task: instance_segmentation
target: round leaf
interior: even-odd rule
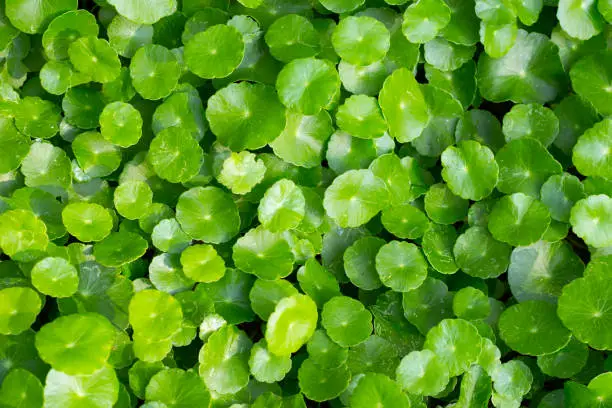
[[[226,25],[218,24],[194,35],[185,45],[184,56],[186,64],[190,71],[203,78],[222,78],[231,74],[241,63],[245,54],[245,46],[242,35],[236,28]]]
[[[272,353],[279,356],[286,356],[295,352],[310,339],[315,331],[318,318],[318,314],[316,305],[312,299],[305,295],[297,294],[281,299],[277,304],[273,312],[269,318],[265,333],[265,338],[268,345],[268,350]]]
[[[36,347],[42,359],[57,370],[70,375],[87,374],[93,374],[97,371],[104,368],[111,351],[116,335],[116,330],[106,318],[98,314],[92,313],[85,314],[73,314],[60,317],[43,326],[36,335]]]
[[[279,136],[285,126],[285,111],[272,87],[261,84],[252,84],[245,82],[232,84],[220,90],[208,100],[208,107],[205,113],[212,131],[216,136],[219,142],[235,151],[261,148]]]
[[[415,245],[410,243],[398,241],[393,241],[381,247],[376,256],[376,270],[383,284],[395,291],[400,292],[406,292],[415,289],[421,285],[427,276],[427,262],[420,249]]]
[[[387,199],[388,195],[384,182],[374,175],[368,170],[352,170],[346,172],[334,179],[331,186],[326,190],[323,203],[327,213],[340,227],[357,227],[367,222],[379,212]]]
[[[539,240],[546,231],[550,223],[550,215],[547,208],[539,201],[531,197],[521,193],[518,193],[502,197],[494,206],[490,214],[488,226],[489,230],[495,239],[499,241],[508,243],[515,246],[520,246],[529,245]]]
[[[212,243],[219,243],[226,242],[238,233],[240,225],[240,216],[237,208],[230,195],[215,187],[195,187],[180,195],[176,208],[176,217],[182,228],[191,238]]]
[[[571,333],[562,323],[557,316],[556,307],[548,302],[534,300],[526,301],[508,308],[500,315],[499,326],[500,336],[509,347],[523,354],[532,355],[540,355],[553,353],[563,348],[570,341]]]
[[[32,289],[25,287],[20,287],[19,286],[6,288],[0,290],[0,333],[4,335],[16,335],[28,330],[34,322],[42,307],[41,297]]]
[[[452,146],[447,148],[443,153],[441,158],[443,167],[442,176],[453,193],[465,199],[470,199],[476,201],[481,200],[491,194],[497,183],[499,168],[493,157],[493,153],[489,148],[474,141],[464,141],[457,147]]]
[[[343,347],[347,347],[356,345],[366,340],[372,331],[372,316],[370,312],[366,310],[362,303],[352,298],[344,296],[338,296],[329,300],[323,307],[321,314],[321,322],[327,333],[332,340]]]
[[[69,233],[78,239],[83,242],[96,241],[100,241],[106,237],[111,231],[113,227],[113,220],[108,210],[98,204],[92,203],[70,203],[62,210],[62,220]]]
[[[71,265],[68,261],[63,258],[55,257],[47,257],[35,264],[31,272],[31,277],[32,283],[37,290],[44,294],[58,298],[67,297],[72,295],[77,291],[79,283],[78,273],[75,267]]]
[[[278,75],[276,83],[276,87],[280,101],[289,109],[307,115],[314,115],[324,109],[329,109],[339,95],[340,89],[340,79],[337,71],[330,61],[311,58],[303,58],[294,60],[284,66]]]
[[[198,143],[189,132],[181,128],[175,127],[162,130],[151,142],[149,152],[147,158],[158,176],[173,183],[179,183],[188,181],[199,173],[203,159],[203,153]]]

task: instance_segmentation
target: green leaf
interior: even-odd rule
[[[515,248],[512,253],[508,270],[508,280],[512,294],[520,302],[531,300],[542,300],[555,303],[565,285],[582,276],[584,265],[581,260],[568,243],[562,241],[551,243],[543,241],[539,241],[530,246]]]
[[[267,383],[274,383],[282,380],[291,369],[292,363],[291,357],[288,355],[278,356],[271,353],[268,349],[265,340],[261,340],[252,347],[249,361],[249,365],[251,373],[256,380]]]
[[[575,166],[580,173],[587,176],[598,176],[606,178],[612,173],[612,119],[607,118],[602,121],[595,124],[592,128],[587,130],[578,140],[573,150],[572,160]]]
[[[249,381],[249,366],[248,364],[249,354],[252,344],[250,340],[244,332],[232,326],[224,326],[211,335],[200,351],[199,358],[200,363],[199,368],[199,373],[209,390],[223,394],[232,394],[237,392],[246,387]]]
[[[191,242],[191,238],[183,232],[175,218],[168,218],[160,221],[153,229],[151,235],[151,239],[154,246],[161,251],[173,254],[180,253],[186,248],[188,247]]]
[[[68,89],[62,101],[62,108],[64,112],[65,119],[68,123],[81,129],[93,129],[99,126],[99,117],[105,105],[102,94],[93,87],[85,86],[82,86]]]
[[[262,226],[250,230],[236,242],[233,248],[233,259],[237,267],[246,272],[253,274],[262,279],[266,279],[270,280],[284,277],[290,274],[293,268],[294,257],[288,242],[284,236],[280,233],[274,233],[267,230]]]
[[[104,177],[109,175],[119,168],[122,158],[121,149],[102,137],[99,132],[89,131],[78,134],[72,143],[72,149],[79,166],[83,171],[87,177]]]
[[[547,375],[559,378],[569,378],[575,375],[583,369],[586,365],[589,352],[588,346],[573,338],[566,346],[554,353],[538,356],[537,361],[538,367]]]
[[[570,71],[570,76],[573,87],[576,93],[591,103],[594,108],[602,115],[610,115],[612,111],[609,106],[611,100],[610,91],[612,84],[612,72],[609,66],[612,59],[612,52],[607,51],[603,51],[585,56],[576,62],[572,67]]]
[[[357,227],[367,222],[381,210],[384,202],[388,196],[387,190],[382,180],[375,176],[368,170],[350,170],[337,177],[329,188],[325,192],[323,204],[328,215],[341,227]]]
[[[230,156],[224,160],[219,174],[217,178],[219,182],[231,190],[235,194],[245,194],[251,191],[253,187],[261,182],[264,178],[266,171],[266,167],[263,161],[258,159],[256,155],[247,151],[243,151],[239,153],[232,152]]]
[[[443,153],[441,158],[443,167],[442,176],[447,183],[449,189],[455,194],[465,199],[469,199],[477,201],[481,200],[491,194],[497,183],[499,168],[490,149],[474,141],[466,141],[461,143],[458,147],[448,147]]]
[[[379,61],[367,66],[352,65],[345,61],[341,61],[338,65],[338,73],[341,81],[344,88],[355,94],[363,94],[371,96],[376,96],[382,87],[388,73],[387,69],[383,61]]]
[[[29,152],[31,143],[29,137],[19,132],[14,125],[11,120],[7,118],[0,119],[0,143],[5,147],[0,153],[0,172],[5,173],[15,170],[19,167]]]
[[[559,130],[559,121],[553,111],[548,108],[535,104],[520,104],[515,106],[503,117],[503,132],[507,142],[525,137],[532,138],[538,140],[543,146],[547,147],[554,141],[558,134]]]
[[[447,368],[450,376],[454,376],[459,375],[467,371],[472,364],[477,360],[481,350],[481,344],[482,340],[475,326],[465,320],[457,319],[445,319],[427,333],[424,349],[431,350]]]
[[[270,316],[274,311],[278,303],[284,298],[297,294],[298,292],[293,285],[284,279],[268,280],[256,279],[249,293],[249,301],[254,312],[263,320],[268,320]]]
[[[597,9],[596,1],[592,0],[576,1],[578,0],[559,0],[559,7],[557,11],[557,17],[563,29],[571,36],[582,40],[586,40],[596,35],[604,28],[605,22],[601,15]]]
[[[465,406],[473,405],[474,406],[479,406],[487,404],[491,397],[492,392],[491,387],[491,379],[484,369],[478,365],[473,365],[462,378],[459,397],[458,404],[465,404]]]
[[[512,141],[505,145],[497,154],[496,159],[499,166],[500,172],[499,182],[497,188],[501,191],[508,194],[515,193],[523,193],[538,198],[543,184],[552,175],[562,173],[562,167],[546,149],[544,146],[535,140],[526,138],[520,138]]]
[[[497,152],[505,143],[501,126],[497,118],[489,111],[477,109],[473,109],[464,113],[463,117],[457,122],[455,133],[456,140],[474,140],[489,147],[492,151]]]
[[[213,247],[209,245],[201,244],[188,247],[181,253],[180,260],[184,272],[187,277],[195,281],[208,283],[217,281],[223,277],[225,273],[225,261],[217,253]]]
[[[313,57],[319,53],[320,49],[320,36],[310,20],[302,16],[294,14],[290,14],[279,18],[273,22],[266,32],[265,41],[268,46],[273,57],[282,62],[287,63],[295,59]]]
[[[150,148],[147,158],[158,176],[173,183],[187,182],[198,174],[203,160],[203,153],[198,143],[188,131],[177,127],[173,127],[162,130],[151,142]]]
[[[507,308],[500,317],[499,324],[500,335],[507,345],[523,354],[532,355],[540,355],[553,353],[563,348],[570,340],[571,332],[565,328],[557,316],[555,304],[537,300],[530,300]]]
[[[0,323],[0,333],[4,335],[16,335],[28,330],[35,320],[42,308],[41,297],[32,289],[25,287],[16,286],[2,289],[0,291]]]
[[[351,16],[342,19],[338,24],[333,33],[331,38],[334,49],[341,58],[351,64],[363,66],[371,64],[383,58],[389,49],[390,45],[390,33],[383,23],[371,17],[363,16]]]
[[[285,298],[279,301],[269,318],[265,333],[265,338],[270,352],[278,356],[287,356],[295,352],[310,339],[315,331],[318,318],[318,314],[315,302],[306,295],[296,294]]]
[[[348,355],[347,364],[355,378],[359,374],[370,372],[375,372],[391,376],[393,376],[396,368],[400,362],[399,355],[399,351],[394,344],[384,338],[377,335],[373,334],[360,344],[350,347]]]
[[[143,120],[139,111],[130,104],[125,102],[117,101],[106,105],[99,118],[102,137],[112,143],[125,148],[136,144],[140,139],[142,134]]]
[[[484,54],[479,60],[478,67],[478,81],[479,89],[483,97],[491,101],[498,102],[510,100],[516,103],[545,103],[553,100],[565,90],[567,80],[556,47],[547,37],[539,33],[529,33],[519,29],[514,46],[502,58],[493,58]]]
[[[59,124],[61,120],[60,110],[54,103],[35,97],[24,97],[19,104],[19,108],[15,115],[15,125],[18,130],[25,135],[34,138],[48,139],[57,134],[59,130]]]
[[[483,292],[473,287],[466,287],[457,291],[453,299],[453,312],[457,317],[468,320],[473,320],[484,319],[488,317],[491,311],[489,299]]]
[[[410,42],[417,43],[425,43],[435,38],[442,29],[450,22],[451,16],[451,10],[447,4],[442,0],[421,0],[408,6],[403,16],[402,31],[404,35]]]
[[[109,211],[98,204],[92,203],[70,203],[62,210],[62,221],[70,234],[74,236],[82,242],[97,241],[103,240],[111,231],[113,227],[113,220]]]
[[[177,2],[174,0],[155,0],[152,2],[148,0],[112,0],[108,3],[114,7],[115,7],[118,13],[128,19],[136,23],[143,24],[152,24],[157,22],[164,17],[172,15],[177,10]]]
[[[384,181],[390,196],[391,206],[403,206],[415,200],[426,192],[433,180],[430,174],[421,168],[421,166],[410,156],[403,157],[401,160],[396,154],[389,153],[378,156],[369,166],[374,175]]]
[[[305,212],[305,198],[300,188],[293,181],[286,179],[281,179],[268,188],[260,202],[258,209],[258,218],[264,228],[272,232],[279,232],[296,228],[302,222]]]
[[[131,262],[139,258],[144,255],[148,247],[147,241],[139,235],[128,231],[120,231],[112,233],[102,240],[94,245],[94,255],[97,261],[104,266],[113,267],[117,267]]]
[[[42,1],[20,0],[8,0],[5,5],[5,12],[12,25],[24,33],[32,34],[41,33],[54,18],[65,12],[77,9],[77,1],[72,0]]]
[[[355,170],[367,167],[375,158],[377,153],[376,144],[375,140],[368,140],[360,138],[356,138],[342,131],[336,131],[329,140],[327,146],[326,158],[330,168],[339,174],[343,173],[349,170]]]
[[[444,274],[452,274],[459,270],[454,258],[453,248],[457,239],[457,233],[454,227],[435,224],[430,224],[429,229],[425,231],[421,243],[423,251],[430,265],[437,271]]]
[[[153,42],[154,31],[153,26],[146,24],[140,24],[132,21],[118,14],[112,20],[110,24],[107,28],[107,33],[111,47],[120,55],[127,58],[132,58],[138,49]]]
[[[324,145],[334,131],[331,118],[327,112],[323,110],[314,115],[304,115],[290,111],[286,111],[286,124],[284,129],[278,137],[269,143],[276,155],[283,160],[294,165],[310,168],[317,166],[321,163]]]
[[[339,285],[335,277],[314,259],[308,259],[304,266],[300,267],[297,273],[297,279],[303,292],[310,296],[316,303],[320,309],[327,301],[336,296],[340,295]]]
[[[142,215],[142,211],[147,210],[152,203],[153,194],[148,184],[141,181],[131,181],[121,184],[115,189],[113,201],[116,209],[119,214],[128,219],[137,219]]]
[[[319,402],[330,400],[334,399],[348,388],[351,375],[345,364],[333,369],[321,369],[315,362],[308,358],[303,362],[298,371],[298,379],[300,388],[302,392],[308,399]]]
[[[336,113],[336,120],[338,127],[353,136],[368,139],[377,138],[383,136],[387,129],[387,125],[382,115],[376,99],[365,95],[354,95],[345,100]]]
[[[426,396],[435,395],[443,391],[449,382],[449,372],[447,366],[444,365],[442,360],[433,352],[427,349],[420,351],[414,351],[405,356],[398,367],[396,375],[397,381],[403,389],[413,394]]]
[[[443,71],[451,71],[459,68],[473,57],[475,50],[475,46],[458,45],[439,37],[425,43],[424,48],[424,56],[427,63]]]
[[[97,82],[104,83],[114,81],[120,73],[121,67],[121,63],[115,51],[106,40],[100,39],[93,36],[87,36],[78,39],[71,43],[68,49],[68,53],[70,61],[77,70],[90,75],[92,80]]]
[[[218,141],[234,151],[240,151],[246,149],[258,149],[277,138],[285,126],[285,111],[273,89],[267,85],[242,82],[232,84],[220,90],[208,100],[208,107],[206,111],[206,117],[209,121],[211,130],[216,136]]]
[[[97,37],[99,30],[95,16],[85,10],[72,10],[59,15],[50,22],[43,34],[42,43],[46,56],[54,60],[61,60],[68,59],[68,48],[72,42],[81,37]]]
[[[558,314],[564,325],[571,330],[572,334],[579,340],[596,349],[607,349],[612,347],[612,338],[607,328],[610,327],[612,317],[605,307],[605,303],[612,298],[612,289],[604,276],[591,275],[587,277],[576,279],[563,288],[563,292],[559,299]]]
[[[324,330],[315,330],[313,335],[310,339],[307,344],[308,358],[317,364],[318,366],[331,369],[340,367],[347,361],[348,355],[348,350],[337,344],[331,340]]]
[[[245,46],[242,35],[236,28],[226,25],[218,24],[194,35],[185,45],[185,61],[189,70],[200,77],[209,79],[216,78],[222,78],[231,74],[241,63],[245,54]]]
[[[0,216],[0,246],[6,255],[16,261],[29,262],[39,258],[47,249],[49,242],[46,225],[30,211],[18,209],[4,212]]]
[[[325,109],[329,109],[339,96],[340,88],[340,76],[331,62],[314,58],[303,58],[292,61],[283,67],[276,80],[276,88],[280,101],[289,109],[307,115],[314,115]],[[294,79],[300,77],[300,82]]]
[[[175,368],[170,368],[159,371],[152,376],[146,388],[146,400],[164,403],[167,407],[180,408],[186,408],[194,405],[201,404],[207,405],[210,401],[210,394],[206,388],[203,381],[196,373]]]
[[[412,73],[408,70],[404,68],[400,68],[386,78],[379,96],[379,103],[389,128],[389,134],[400,142],[405,143],[416,139],[427,125],[429,121],[429,115],[424,97]]]
[[[494,206],[490,214],[488,226],[489,230],[496,240],[516,246],[523,246],[532,244],[539,240],[546,231],[550,223],[550,214],[544,204],[534,198],[521,193],[516,193],[511,195],[502,197]]]
[[[129,303],[129,315],[130,323],[135,333],[141,333],[153,340],[159,340],[168,339],[176,333],[181,328],[181,324],[183,320],[183,315],[180,304],[176,299],[167,293],[151,289],[147,289],[136,293],[131,299]]]
[[[484,45],[486,54],[493,58],[500,58],[507,54],[514,45],[516,41],[518,33],[518,27],[515,21],[504,23],[495,23],[482,21],[480,28],[480,35],[481,41]]]
[[[395,407],[400,408],[407,408],[411,406],[409,399],[402,391],[398,384],[385,375],[381,374],[369,373],[359,380],[356,387],[353,391],[351,398],[351,406],[357,408],[372,408],[376,407],[385,408]]]
[[[33,373],[21,368],[15,368],[10,371],[3,381],[0,390],[0,403],[6,404],[7,406],[19,408],[24,407],[43,407],[43,387],[40,380]]]
[[[356,9],[361,6],[364,2],[364,0],[320,0],[321,5],[327,9],[335,13],[344,13],[352,11]]]
[[[39,291],[44,294],[52,296],[57,298],[68,297],[74,294],[78,290],[79,278],[76,268],[63,258],[55,257],[47,257],[35,264],[31,272],[31,278],[33,286]]]
[[[180,195],[176,208],[176,217],[182,228],[191,238],[215,244],[226,242],[238,233],[240,225],[240,217],[236,205],[229,194],[216,187],[195,187]]]
[[[551,214],[551,218],[558,221],[565,222],[569,221],[571,209],[576,202],[586,196],[584,187],[578,178],[567,173],[563,173],[560,175],[553,175],[542,185],[541,192],[541,200],[548,208]]]
[[[160,45],[153,45],[149,44],[137,50],[130,63],[130,74],[134,88],[143,98],[151,100],[157,100],[168,96],[174,89],[177,85],[181,73],[179,64],[175,55],[166,48]],[[136,0],[127,0],[130,2]],[[173,1],[171,0],[162,0],[165,1]]]
[[[474,101],[476,90],[476,64],[472,61],[468,61],[457,69],[450,72],[441,70],[428,64],[425,65],[426,76],[430,84],[438,88],[446,90],[466,108]],[[467,113],[470,114],[477,112],[476,110],[472,110]]]
[[[612,198],[603,194],[590,196],[577,202],[571,210],[570,223],[575,234],[582,238],[587,244],[596,248],[602,248],[612,246],[612,236],[609,232],[609,229],[612,224]]]
[[[364,290],[371,290],[378,289],[382,284],[376,271],[375,260],[377,254],[380,248],[385,244],[384,240],[377,237],[371,237],[367,236],[357,240],[349,247],[344,252],[343,258],[344,262],[344,269],[347,276],[353,285]]]
[[[254,276],[243,272],[237,269],[232,269],[228,268],[224,276],[216,282],[200,284],[213,301],[215,310],[218,315],[212,315],[211,323],[218,324],[220,318],[224,319],[230,324],[237,324],[254,320],[254,314],[250,304],[249,293],[255,280]],[[202,329],[200,333],[202,338],[206,338],[202,334]]]
[[[462,271],[471,276],[485,279],[499,276],[508,269],[512,247],[505,243],[496,240],[484,226],[475,226],[468,229],[457,238],[453,250],[456,264]]]
[[[440,183],[432,186],[426,193],[424,203],[425,210],[429,218],[436,223],[448,225],[457,222],[466,217],[468,210],[468,202],[467,200],[453,194],[446,184]]]
[[[76,408],[85,405],[98,408],[105,407],[112,407],[118,398],[119,392],[119,383],[115,371],[108,365],[91,374],[87,375],[69,375],[54,369],[50,370],[46,378],[44,389],[44,402],[46,406],[53,407],[57,407]]]
[[[399,292],[407,292],[418,288],[424,281],[427,276],[427,262],[420,249],[415,245],[410,243],[398,241],[392,241],[380,248],[376,256],[376,269],[382,283],[393,290]]]
[[[407,239],[417,239],[424,235],[430,226],[430,222],[424,212],[409,204],[400,206],[396,206],[383,210],[381,220],[383,225],[387,231],[400,238]]]
[[[329,300],[323,307],[321,314],[321,323],[330,338],[338,344],[344,347],[354,346],[366,340],[372,331],[372,315],[358,300],[345,296],[338,296]]]
[[[493,372],[491,376],[493,380],[494,390],[497,394],[493,394],[493,402],[497,397],[503,400],[520,401],[524,395],[528,393],[532,386],[533,376],[529,367],[523,362],[519,360],[512,360],[502,364]]]
[[[93,313],[75,314],[60,317],[43,326],[36,335],[36,347],[42,359],[54,369],[70,375],[91,375],[104,368],[110,354],[116,335],[116,330],[110,322],[103,316]]]

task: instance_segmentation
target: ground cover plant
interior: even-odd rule
[[[595,408],[612,407],[612,50],[612,0],[207,0],[5,0],[0,7],[0,408],[289,408],[312,407],[395,408]]]

